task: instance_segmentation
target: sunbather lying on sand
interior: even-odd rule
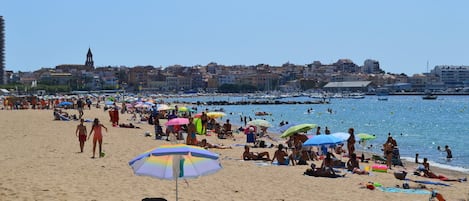
[[[212,144],[208,143],[206,139],[201,140],[198,144],[198,146],[208,149],[207,148],[227,149],[231,149],[233,147],[221,145],[216,144]]]
[[[261,153],[255,152],[250,152],[250,147],[247,145],[244,146],[245,150],[243,154],[243,160],[265,160],[270,161],[270,157],[268,152],[259,152]]]

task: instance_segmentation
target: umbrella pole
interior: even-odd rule
[[[176,176],[176,201],[178,201],[178,182],[177,184],[178,179]]]

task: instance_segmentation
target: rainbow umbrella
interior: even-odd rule
[[[178,178],[196,178],[205,175],[214,173],[220,170],[222,167],[218,159],[219,155],[202,148],[183,144],[176,144],[172,145],[163,145],[154,149],[147,151],[132,159],[129,163],[135,174],[141,176],[148,176],[161,179],[172,180],[176,180],[176,201],[178,198],[178,187],[177,182]]]

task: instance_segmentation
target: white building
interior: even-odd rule
[[[432,70],[432,74],[434,74],[440,77],[441,82],[443,82],[447,88],[454,88],[465,87],[469,86],[469,66],[444,65],[438,65]]]

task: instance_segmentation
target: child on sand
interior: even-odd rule
[[[86,140],[87,136],[86,135],[87,131],[86,126],[82,123],[84,123],[84,120],[82,119],[80,119],[80,124],[77,126],[76,131],[76,135],[79,139],[80,145],[80,150],[81,154],[83,152],[84,144]]]
[[[99,142],[99,157],[102,157],[102,137],[103,139],[102,133],[102,129],[103,127],[106,131],[107,133],[107,128],[102,124],[100,123],[98,118],[95,118],[93,124],[92,128],[89,134],[88,139],[90,138],[94,131],[93,144],[93,154],[92,158],[95,158],[95,156],[96,142]]]

